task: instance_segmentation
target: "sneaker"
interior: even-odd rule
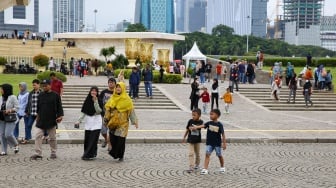
[[[199,174],[203,175],[207,175],[208,174],[208,170],[206,169],[202,169],[201,173]]]
[[[14,152],[16,155],[19,151],[19,146],[18,145],[14,147]]]
[[[221,167],[220,169],[220,173],[225,173],[226,170],[225,167]]]
[[[198,165],[195,165],[194,169],[197,170],[200,168]]]
[[[104,140],[101,145],[102,148],[105,148],[107,144],[106,140],[105,142]]]

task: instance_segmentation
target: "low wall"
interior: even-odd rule
[[[260,70],[256,70],[256,79],[257,83],[264,84],[269,84],[269,73],[266,71]],[[211,62],[211,63],[213,67],[212,71],[212,75],[216,74],[215,73],[215,68],[219,61],[220,61],[226,65],[228,72],[230,69],[230,63],[228,62],[217,59],[212,58],[208,57],[207,58],[207,62]],[[226,78],[228,79],[229,77],[227,76]]]

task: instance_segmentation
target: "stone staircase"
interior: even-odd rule
[[[140,86],[139,91],[139,99],[135,100],[134,99],[134,103],[135,109],[145,109],[150,110],[148,109],[163,110],[180,110],[180,108],[172,101],[167,97],[158,89],[154,86],[153,87],[153,97],[152,99],[146,98],[145,89],[144,91],[144,86]],[[62,99],[63,108],[66,109],[80,109],[89,91],[91,86],[87,85],[69,85],[65,84],[64,87],[64,93]],[[107,86],[98,86],[100,91],[104,90]]]
[[[41,53],[48,56],[48,57],[61,58],[63,57],[63,48],[67,46],[67,42],[63,41],[47,41],[46,40],[45,45],[42,49],[40,45],[42,41],[36,40],[27,40],[25,45],[22,44],[22,40],[10,39],[0,39],[0,52],[1,56],[9,56],[32,57]],[[67,48],[67,59],[70,59],[70,57],[81,58],[81,57],[86,58],[90,58],[92,59],[93,57],[82,50],[76,47],[70,47],[72,48]]]
[[[313,106],[308,108],[305,107],[304,98],[302,94],[302,88],[298,88],[296,95],[296,104],[291,103],[287,103],[288,96],[289,92],[289,88],[282,88],[280,92],[280,101],[276,101],[273,97],[271,99],[271,92],[270,88],[266,85],[262,87],[257,85],[240,85],[239,92],[241,94],[253,101],[266,108],[270,110],[279,111],[336,111],[336,94],[331,92],[323,91],[313,91],[311,98],[313,102]]]

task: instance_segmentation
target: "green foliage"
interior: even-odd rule
[[[204,33],[197,32],[182,34],[186,37],[184,41],[179,41],[175,43],[174,48],[175,59],[181,59],[184,54],[190,49],[195,41],[196,41],[198,45],[201,52],[205,54],[214,55],[222,55],[226,54],[240,56],[246,55],[246,36],[239,36],[233,34],[233,29],[224,25],[219,25],[212,29],[212,35]],[[325,49],[321,47],[311,46],[299,46],[291,45],[285,42],[279,40],[271,39],[266,39],[253,36],[249,36],[249,51],[248,55],[255,55],[257,51],[262,50],[266,54],[272,55],[285,56],[290,57],[294,55],[298,57],[306,57],[309,52],[313,57],[336,56],[336,52]]]
[[[49,59],[46,55],[40,54],[33,57],[33,63],[37,65],[42,67],[47,66],[49,62]]]
[[[45,71],[37,74],[37,79],[42,80],[46,80],[50,79],[50,73],[53,71]],[[66,76],[63,74],[59,72],[53,72],[55,73],[57,78],[63,82],[66,82],[67,80]]]
[[[182,79],[183,79],[181,75],[179,74],[164,74],[163,77],[163,83],[172,84],[177,84],[181,83]],[[160,75],[159,71],[153,71],[153,82],[155,83],[159,83],[159,79]]]
[[[181,83],[182,79],[183,79],[181,75],[179,74],[164,74],[163,79],[163,83],[174,84]],[[118,69],[114,71],[114,72],[116,76],[120,73],[121,70],[124,70],[124,75],[125,79],[129,79],[130,76],[132,72],[132,69]],[[160,75],[159,71],[155,70],[153,72],[153,83],[159,83],[159,79]],[[142,78],[141,78],[142,80],[144,79]]]
[[[222,37],[232,36],[234,32],[234,29],[225,25],[219,24],[221,25],[218,25],[212,29],[212,34],[213,36]]]
[[[118,69],[126,67],[129,63],[127,58],[122,54],[118,54],[120,55],[116,55],[116,57],[112,62],[113,67],[114,69]]]
[[[266,55],[263,65],[266,66],[273,66],[275,62],[282,62],[282,63],[285,67],[287,64],[287,62],[291,62],[292,65],[302,67],[306,65],[306,58],[302,57],[267,57]],[[322,64],[326,66],[335,66],[336,64],[336,58],[313,58],[312,61],[312,65],[310,66],[316,66],[320,64]],[[250,62],[255,62],[256,64],[256,57],[254,56],[245,56],[243,57],[233,56],[230,58],[234,61],[238,59],[245,59]],[[222,56],[222,57],[219,58],[220,60],[227,61],[227,57]]]
[[[4,57],[0,57],[0,65],[6,65],[7,63],[7,59]]]
[[[107,61],[107,57],[111,56],[115,54],[115,48],[116,47],[112,46],[107,48],[102,48],[100,51],[100,55],[105,57],[105,61]]]
[[[142,24],[141,23],[138,23],[134,24],[130,24],[126,30],[125,32],[147,32],[147,28]]]

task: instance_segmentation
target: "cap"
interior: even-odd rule
[[[44,80],[40,83],[42,84],[46,84],[50,85],[50,80]]]

